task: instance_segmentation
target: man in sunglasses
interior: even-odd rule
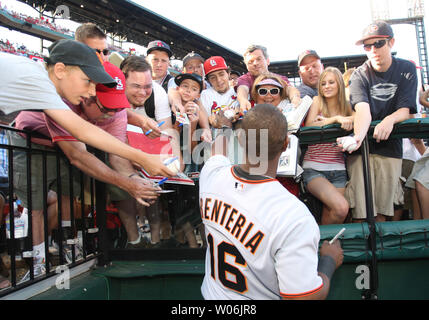
[[[350,100],[352,107],[355,112],[354,133],[353,137],[356,141],[356,146],[347,150],[351,153],[359,148],[368,131],[371,121],[380,121],[375,127],[373,135],[369,141],[370,164],[376,221],[385,221],[387,217],[392,217],[394,213],[393,207],[395,191],[401,173],[402,159],[402,139],[389,138],[395,124],[410,118],[410,114],[416,114],[417,75],[415,66],[412,62],[392,56],[392,48],[395,42],[393,31],[390,25],[383,21],[376,21],[365,29],[362,37],[355,45],[362,45],[369,59],[352,74],[350,88]],[[346,191],[353,211],[353,217],[357,222],[366,218],[365,201],[365,197],[361,153],[354,153],[347,159],[347,164],[350,181]],[[342,148],[342,138],[338,138],[338,143]]]
[[[76,29],[75,36],[76,40],[85,44],[94,49],[99,55],[102,61],[108,61],[109,50],[107,48],[107,36],[98,26],[93,23],[84,23]],[[138,119],[138,126],[140,126],[144,132],[151,130],[150,138],[155,138],[160,136],[160,130],[157,126],[157,123],[148,117],[142,115]],[[127,113],[129,119],[133,119],[133,115],[132,111],[128,108]],[[129,123],[137,125],[135,118]],[[161,41],[162,45],[167,46],[169,51],[168,45]],[[148,53],[150,53],[149,49],[153,49],[154,48],[149,46]],[[153,93],[152,96],[153,99]]]
[[[76,29],[75,36],[75,40],[83,43],[96,50],[99,54],[103,61],[108,61],[109,50],[107,44],[107,36],[98,26],[93,23],[89,22],[90,23],[85,23],[80,26]]]

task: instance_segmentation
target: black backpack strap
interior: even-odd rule
[[[145,101],[144,105],[145,111],[148,117],[155,119],[155,101],[154,92],[152,89],[152,92],[149,98]]]

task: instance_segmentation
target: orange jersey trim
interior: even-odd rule
[[[323,282],[319,287],[313,290],[302,293],[296,294],[289,294],[281,293],[280,291],[280,295],[285,298],[296,298],[308,296],[318,292],[323,288]]]
[[[270,182],[277,181],[277,179],[273,178],[269,178],[261,180],[254,181],[252,180],[247,180],[239,177],[234,173],[233,168],[232,166],[231,168],[231,172],[234,178],[241,182],[249,184],[258,184]]]

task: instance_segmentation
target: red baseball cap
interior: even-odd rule
[[[96,94],[102,105],[108,109],[112,109],[129,108],[131,107],[125,94],[125,77],[122,71],[116,66],[109,62],[104,62],[103,66],[104,66],[106,72],[116,81],[117,85],[112,88],[110,88],[101,84],[97,84],[96,89]]]
[[[227,66],[225,61],[223,57],[219,56],[213,56],[209,58],[204,62],[204,71],[206,76],[210,73],[215,71],[222,70],[229,70],[229,67]]]

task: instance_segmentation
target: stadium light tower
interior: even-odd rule
[[[415,26],[419,61],[421,68],[422,84],[429,84],[429,71],[428,58],[424,20],[424,0],[371,0],[371,8],[372,20],[384,20],[390,24],[410,24]]]

